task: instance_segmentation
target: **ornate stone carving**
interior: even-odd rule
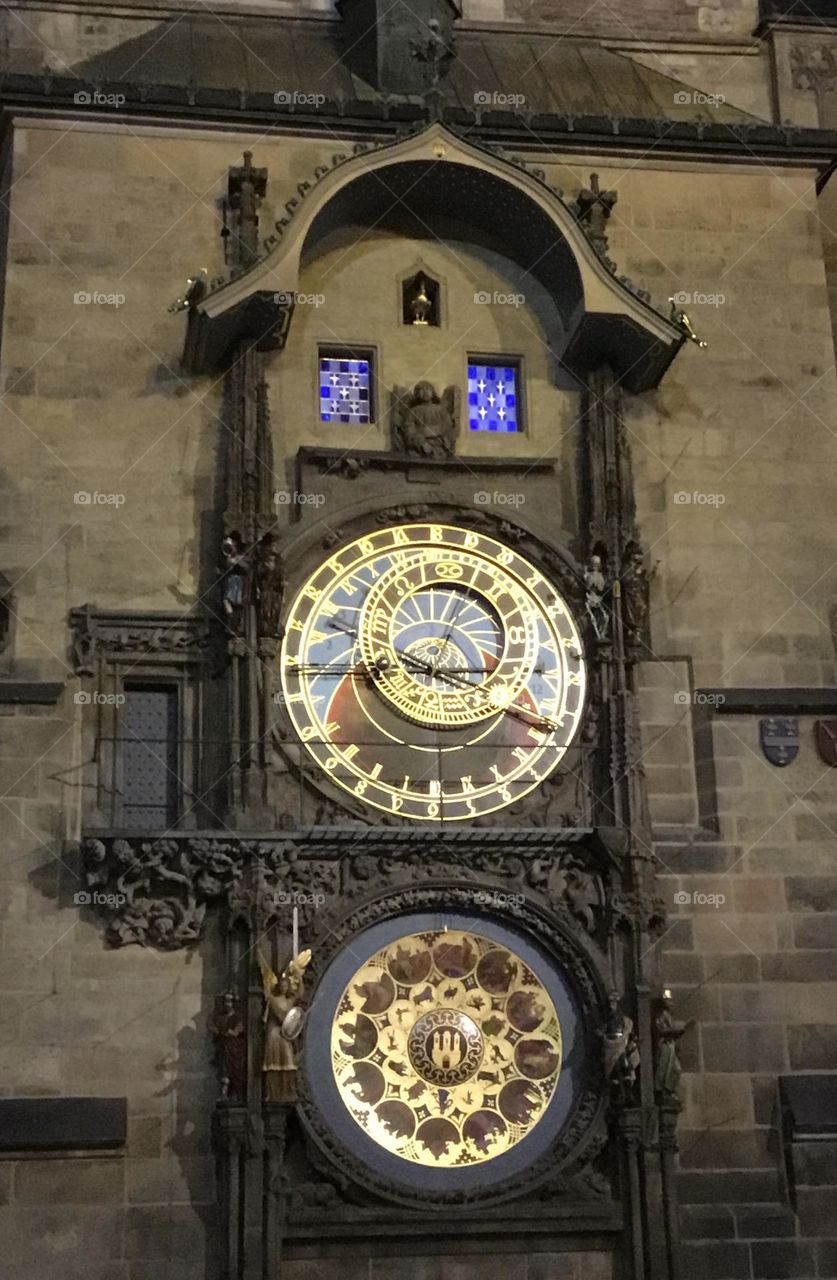
[[[252,152],[244,151],[242,165],[230,168],[228,178],[227,207],[234,213],[234,229],[224,226],[225,252],[227,261],[235,268],[242,271],[258,261],[258,247],[259,207],[266,193],[267,181],[267,169],[252,166]]]
[[[295,906],[302,929],[317,928],[344,908],[347,900],[361,898],[383,885],[401,887],[449,878],[453,867],[461,888],[474,902],[479,892],[519,890],[570,920],[576,920],[600,945],[617,923],[606,911],[605,902],[622,894],[619,879],[588,831],[528,828],[512,850],[505,832],[497,828],[472,828],[446,832],[444,840],[425,829],[370,827],[359,843],[357,830],[347,826],[263,839],[227,838],[176,833],[160,839],[94,836],[82,841],[84,877],[107,921],[107,940],[115,946],[137,943],[175,949],[198,940],[208,904],[225,903],[230,925],[240,923],[261,933],[273,924],[287,922]]]
[[[667,908],[665,902],[659,895],[639,890],[615,894],[611,896],[609,904],[612,931],[622,930],[658,934],[666,928]]]
[[[98,659],[117,656],[152,655],[179,661],[196,661],[205,657],[211,645],[211,624],[207,618],[173,613],[146,613],[101,611],[88,604],[70,612],[73,664],[76,675],[95,676]]]
[[[832,92],[837,84],[837,53],[832,45],[825,44],[814,47],[795,44],[790,47],[790,61],[793,87],[798,90],[815,92],[819,96],[828,92]]]
[[[427,24],[428,35],[426,39],[409,41],[409,54],[426,68],[424,99],[430,119],[440,118],[443,96],[440,85],[446,66],[454,54],[453,39],[448,41],[442,33],[438,18],[430,18]]]
[[[590,179],[590,186],[579,190],[572,208],[577,219],[584,229],[597,252],[604,258],[608,258],[608,242],[606,232],[606,226],[618,198],[616,191],[600,190],[597,173],[592,173]]]
[[[561,853],[554,857],[540,857],[529,867],[526,878],[528,884],[545,897],[553,909],[568,912],[592,937],[603,924],[606,902],[602,876],[596,871],[584,865],[574,853]]]
[[[392,392],[390,417],[393,449],[398,452],[426,458],[445,458],[454,455],[459,432],[460,396],[458,388],[451,386],[438,395],[432,383],[420,380],[411,391],[403,387],[395,387]]]

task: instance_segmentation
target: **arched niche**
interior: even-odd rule
[[[467,229],[470,241],[503,253],[537,278],[555,302],[563,327],[561,359],[575,374],[607,363],[630,390],[640,391],[657,384],[685,339],[682,330],[629,290],[607,268],[564,201],[533,173],[486,149],[465,143],[438,123],[407,139],[336,160],[330,168],[322,167],[311,190],[303,194],[267,241],[276,240],[265,257],[243,274],[191,299],[184,363],[195,373],[221,368],[241,338],[257,339],[265,349],[282,347],[291,320],[302,264],[334,230],[347,222],[375,224],[389,210],[405,207],[416,220]]]

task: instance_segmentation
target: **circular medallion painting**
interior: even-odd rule
[[[377,1145],[407,1161],[442,1168],[466,1167],[490,1160],[514,1147],[536,1127],[556,1092],[562,1065],[562,1031],[554,1004],[541,980],[514,950],[474,931],[446,930],[408,934],[382,947],[358,968],[344,990],[331,1027],[331,1067],[339,1094],[352,1119]]]

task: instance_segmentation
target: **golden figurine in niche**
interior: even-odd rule
[[[428,326],[433,308],[432,300],[428,295],[425,279],[421,277],[418,282],[417,289],[410,303],[411,323],[415,326]]]

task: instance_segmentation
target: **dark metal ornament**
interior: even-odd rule
[[[793,717],[766,717],[759,720],[759,732],[761,748],[768,762],[778,767],[783,767],[793,762],[799,752],[799,737],[798,720]]]
[[[837,719],[816,720],[814,727],[815,741],[821,759],[828,765],[832,767],[837,766]]]

